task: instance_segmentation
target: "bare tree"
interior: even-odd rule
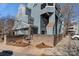
[[[69,34],[68,30],[70,30],[68,28],[71,24],[72,18],[76,16],[76,13],[73,12],[73,5],[71,4],[64,4],[64,5],[61,12],[63,13],[64,17],[64,35],[65,35]],[[78,42],[75,40],[71,40],[73,39],[69,38],[68,45],[65,50],[69,56],[78,56],[79,55],[79,51]],[[70,36],[69,35],[69,37],[70,37]]]
[[[3,33],[4,29],[3,31],[4,27],[4,22],[2,18],[0,18],[0,31],[1,37],[0,35],[2,42],[3,40],[3,36],[4,34]]]
[[[54,46],[59,42],[60,38],[59,39],[60,35],[58,35],[61,31],[61,25],[60,28],[58,28],[60,22],[60,24],[62,24],[61,20],[60,17],[61,19],[60,15],[61,13],[60,12],[61,8],[59,4],[55,4],[57,5],[55,7],[58,13],[58,17],[56,14],[55,17],[55,21],[54,28],[53,28],[55,32],[54,33]],[[59,33],[58,31],[59,30]]]
[[[10,17],[10,15],[7,19],[6,26],[7,26],[6,30],[8,35],[11,35],[9,34],[13,32],[12,29],[14,25],[15,18],[14,17]]]
[[[0,29],[2,30],[2,34],[5,45],[6,43],[7,39],[6,41],[8,33],[11,32],[14,22],[14,18],[11,18],[10,16],[8,17],[2,17],[0,21]]]
[[[64,35],[67,35],[68,33],[68,28],[70,24],[71,20],[72,12],[72,6],[70,4],[66,3],[66,5],[65,3],[61,10],[61,11],[64,16]]]

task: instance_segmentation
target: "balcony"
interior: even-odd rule
[[[47,6],[41,10],[40,13],[41,14],[47,13],[51,13],[55,12],[55,10],[54,6]]]

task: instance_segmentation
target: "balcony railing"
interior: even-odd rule
[[[54,6],[47,6],[39,12],[41,13],[39,14],[43,14],[49,12],[55,12],[55,10]]]

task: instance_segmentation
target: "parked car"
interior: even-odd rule
[[[0,52],[0,56],[9,56],[13,55],[13,51],[7,50],[2,50],[4,51]]]
[[[74,34],[76,35],[71,36],[71,39],[75,40],[79,40],[79,34]]]

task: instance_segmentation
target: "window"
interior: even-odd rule
[[[48,3],[48,6],[53,6],[53,3]]]
[[[47,3],[43,3],[41,6],[41,9],[45,8],[46,4]]]
[[[36,3],[35,5],[34,3],[33,8],[38,5]]]
[[[45,31],[41,31],[41,34],[45,34]]]
[[[68,29],[72,29],[74,28],[70,28]]]
[[[58,19],[58,17],[59,16],[55,15],[55,18]]]

